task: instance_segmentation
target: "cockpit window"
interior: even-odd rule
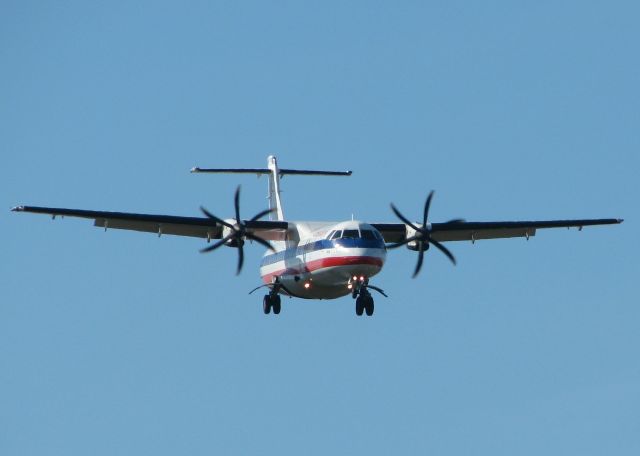
[[[349,238],[356,239],[360,237],[359,234],[358,230],[344,230],[342,236],[342,238]]]
[[[332,239],[332,237],[335,233],[335,230],[332,231],[331,231],[326,235],[326,239]]]
[[[333,232],[330,239],[336,239],[340,238],[340,236],[342,232],[342,230],[337,230]]]
[[[372,230],[361,230],[361,234],[363,239],[368,240],[375,240],[377,239]]]

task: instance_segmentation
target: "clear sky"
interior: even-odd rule
[[[638,2],[294,2],[112,2],[0,1],[0,233],[0,455],[256,454],[521,454],[640,455],[640,339],[638,210],[640,155],[640,31]],[[621,226],[539,231],[536,238],[447,244],[458,258],[457,268],[435,250],[428,252],[420,278],[412,280],[415,252],[391,251],[384,271],[372,281],[390,295],[377,300],[374,318],[356,318],[352,299],[317,302],[284,299],[280,317],[262,315],[260,296],[246,294],[260,282],[257,269],[261,248],[250,247],[242,276],[235,277],[235,250],[200,255],[201,240],[93,228],[90,221],[11,213],[9,207],[19,204],[198,216],[201,203],[217,214],[231,217],[234,186],[243,184],[242,212],[247,218],[265,207],[266,180],[253,177],[190,175],[190,167],[262,167],[271,153],[286,167],[354,170],[352,178],[288,177],[282,181],[287,219],[395,221],[389,202],[417,220],[426,194],[434,188],[433,222],[459,217],[475,221],[618,217],[627,219]]]

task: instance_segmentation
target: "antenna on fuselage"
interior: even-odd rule
[[[282,169],[278,167],[276,156],[270,155],[267,159],[267,168],[203,168],[195,167],[191,169],[191,173],[215,173],[238,174],[254,174],[259,176],[265,174],[269,175],[268,197],[269,201],[269,208],[275,211],[270,215],[271,219],[284,220],[284,216],[280,196],[280,179],[286,175],[308,175],[331,176],[350,176],[353,171],[333,171],[311,170],[289,169]]]

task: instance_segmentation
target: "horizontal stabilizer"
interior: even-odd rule
[[[286,169],[282,169],[278,167],[276,157],[272,155],[267,157],[267,168],[205,168],[195,167],[191,169],[192,173],[236,174],[251,174],[259,176],[264,175],[269,176],[268,191],[269,207],[272,211],[269,217],[273,220],[283,221],[285,219],[280,196],[280,179],[287,175],[348,176],[352,175],[352,171],[336,171],[314,170]]]
[[[203,168],[195,167],[191,169],[191,173],[219,173],[242,174],[254,174],[259,175],[272,173],[271,169],[263,168]],[[280,176],[287,175],[313,175],[336,176],[350,176],[353,171],[332,171],[310,170],[278,169],[278,171]]]

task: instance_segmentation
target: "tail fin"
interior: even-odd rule
[[[275,208],[276,220],[284,220],[284,215],[280,195],[280,171],[277,165],[277,158],[271,155],[267,157],[268,168],[270,172],[268,190],[269,208],[273,210]]]
[[[259,176],[265,174],[269,175],[268,197],[269,201],[269,208],[274,210],[276,220],[284,220],[284,215],[280,195],[280,178],[285,175],[312,175],[335,176],[350,176],[353,171],[329,171],[307,170],[280,169],[277,164],[277,160],[275,156],[271,155],[267,157],[267,168],[203,168],[195,167],[191,169],[191,173],[221,173],[244,174],[256,174]],[[273,213],[270,219],[274,219]]]

